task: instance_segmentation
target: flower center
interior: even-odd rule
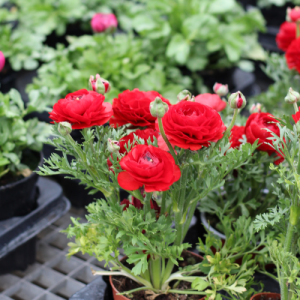
[[[152,156],[153,155],[149,152],[146,152],[141,158],[140,156],[139,163],[144,164],[149,164],[149,162],[152,166],[153,165],[157,164],[158,160],[156,157]]]

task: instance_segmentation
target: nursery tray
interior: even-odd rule
[[[37,201],[38,207],[30,213],[25,216],[19,217],[14,217],[6,220],[0,221],[0,273],[3,273],[6,263],[7,258],[11,257],[14,258],[11,263],[16,262],[16,253],[21,254],[35,252],[35,236],[41,231],[57,220],[57,219],[63,215],[69,210],[70,206],[68,199],[63,196],[62,189],[56,182],[43,178],[39,178],[37,184],[40,194]]]

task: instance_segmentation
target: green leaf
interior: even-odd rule
[[[191,286],[193,287],[191,288],[198,290],[198,291],[202,291],[206,289],[210,284],[206,281],[200,277],[197,278],[193,281]]]
[[[238,4],[233,0],[212,0],[210,5],[208,9],[208,12],[214,14],[224,14],[230,11],[235,9],[235,6]]]
[[[190,51],[190,46],[181,34],[175,34],[172,38],[167,47],[166,53],[167,57],[173,58],[180,64],[185,64],[189,55]]]

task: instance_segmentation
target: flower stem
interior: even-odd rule
[[[179,163],[176,155],[173,148],[168,139],[165,133],[162,122],[162,118],[159,117],[157,118],[160,132],[170,151],[170,152],[172,155],[177,165],[179,165]]]
[[[166,290],[167,288],[167,286],[164,286],[164,284],[170,276],[172,272],[174,267],[174,263],[169,259],[166,267],[165,270],[164,274],[162,274],[161,280],[162,290]]]
[[[296,114],[299,110],[299,109],[296,102],[294,103],[293,104],[295,112]]]
[[[158,257],[154,258],[150,258],[151,274],[152,283],[154,288],[156,289],[160,289],[161,283],[160,281],[162,273],[161,270],[161,257]]]
[[[296,26],[296,38],[300,37],[300,25],[297,21]]]

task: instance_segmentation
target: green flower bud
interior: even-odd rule
[[[287,95],[285,98],[285,102],[292,104],[298,102],[300,99],[300,95],[299,93],[295,91],[290,87]]]
[[[239,91],[238,92],[231,94],[228,100],[228,102],[231,108],[236,109],[241,109],[245,107],[247,103],[245,96]]]
[[[59,132],[62,136],[66,136],[72,132],[72,125],[68,122],[60,122],[58,126],[58,130]]]
[[[109,138],[108,137],[107,144],[107,148],[110,153],[117,153],[120,149],[120,145],[119,141],[112,140]]]
[[[184,90],[180,92],[177,96],[177,98],[179,102],[182,101],[188,101],[192,99],[192,95],[191,92],[188,91],[188,90]]]
[[[150,112],[152,116],[158,118],[156,117],[162,118],[168,110],[168,105],[162,101],[162,99],[158,97],[156,97],[155,100],[150,103]]]
[[[106,80],[102,78],[101,78],[99,74],[96,74],[96,80],[91,74],[89,81],[89,89],[101,94],[104,94],[109,92],[111,88],[111,87],[110,83]]]

